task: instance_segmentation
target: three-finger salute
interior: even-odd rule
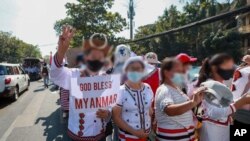
[[[58,46],[58,50],[57,55],[59,63],[62,63],[63,61],[64,56],[68,49],[70,44],[70,42],[74,35],[75,30],[72,26],[68,25],[64,25],[62,28],[62,33],[59,37]]]

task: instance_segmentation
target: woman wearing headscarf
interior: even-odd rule
[[[125,84],[120,87],[120,93],[117,100],[117,105],[113,107],[113,118],[115,123],[119,128],[119,139],[122,141],[146,141],[149,134],[151,130],[151,104],[153,97],[153,93],[150,86],[147,84],[142,82],[142,79],[144,76],[145,65],[141,57],[131,57],[125,62],[123,69],[124,73],[127,77]]]

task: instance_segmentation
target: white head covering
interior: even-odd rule
[[[118,45],[115,50],[114,54],[115,56],[115,60],[114,64],[116,65],[120,63],[124,63],[127,59],[131,57],[131,50],[129,46],[128,45],[120,44],[122,45]]]
[[[209,81],[204,82],[200,85],[205,87],[208,89],[205,92],[205,100],[209,103],[218,107],[226,107],[230,105],[233,101],[233,95],[229,88],[228,88],[223,84],[219,82],[213,80],[209,80]]]
[[[125,71],[130,64],[136,62],[140,62],[143,66],[145,71],[145,69],[146,65],[143,59],[143,57],[139,56],[134,56],[136,57],[131,57],[127,60],[126,61],[123,67],[123,72],[125,72]]]
[[[159,64],[162,62],[158,61],[158,57],[156,53],[152,52],[150,52],[148,53],[144,56],[146,61],[149,63],[155,64]]]

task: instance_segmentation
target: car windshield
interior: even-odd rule
[[[6,68],[5,67],[0,65],[0,75],[6,75]]]

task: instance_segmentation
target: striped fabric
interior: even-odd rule
[[[101,133],[95,136],[91,136],[85,137],[87,136],[80,137],[76,135],[68,129],[67,131],[68,135],[72,140],[77,141],[98,141],[105,137],[105,134],[103,133]]]
[[[59,91],[60,95],[60,102],[62,110],[67,111],[69,110],[69,90],[63,89],[65,88],[60,88],[60,93]],[[59,68],[63,66],[59,63],[57,53],[54,55],[54,64],[57,65],[55,66]]]
[[[157,139],[160,141],[194,141],[195,139],[195,130],[194,126],[192,126],[188,128],[176,129],[171,129],[157,128]]]
[[[165,113],[164,109],[169,105],[174,104],[179,104],[185,102],[189,100],[188,96],[181,91],[174,88],[170,86],[163,84],[157,89],[157,90],[155,98],[155,111],[158,129],[157,130],[157,139],[160,141],[190,141],[194,140],[194,129],[193,114],[191,110],[181,115],[175,116],[169,116]]]
[[[136,137],[128,132],[124,131],[121,129],[119,129],[119,137],[120,141],[147,141],[147,139],[140,139]],[[151,129],[150,128],[144,131],[147,133],[150,133]]]
[[[59,63],[57,53],[54,55],[54,62],[57,68],[58,67],[59,68],[63,66]]]
[[[60,89],[60,101],[61,107],[64,111],[68,111],[69,109],[69,90],[68,90],[61,88]]]

